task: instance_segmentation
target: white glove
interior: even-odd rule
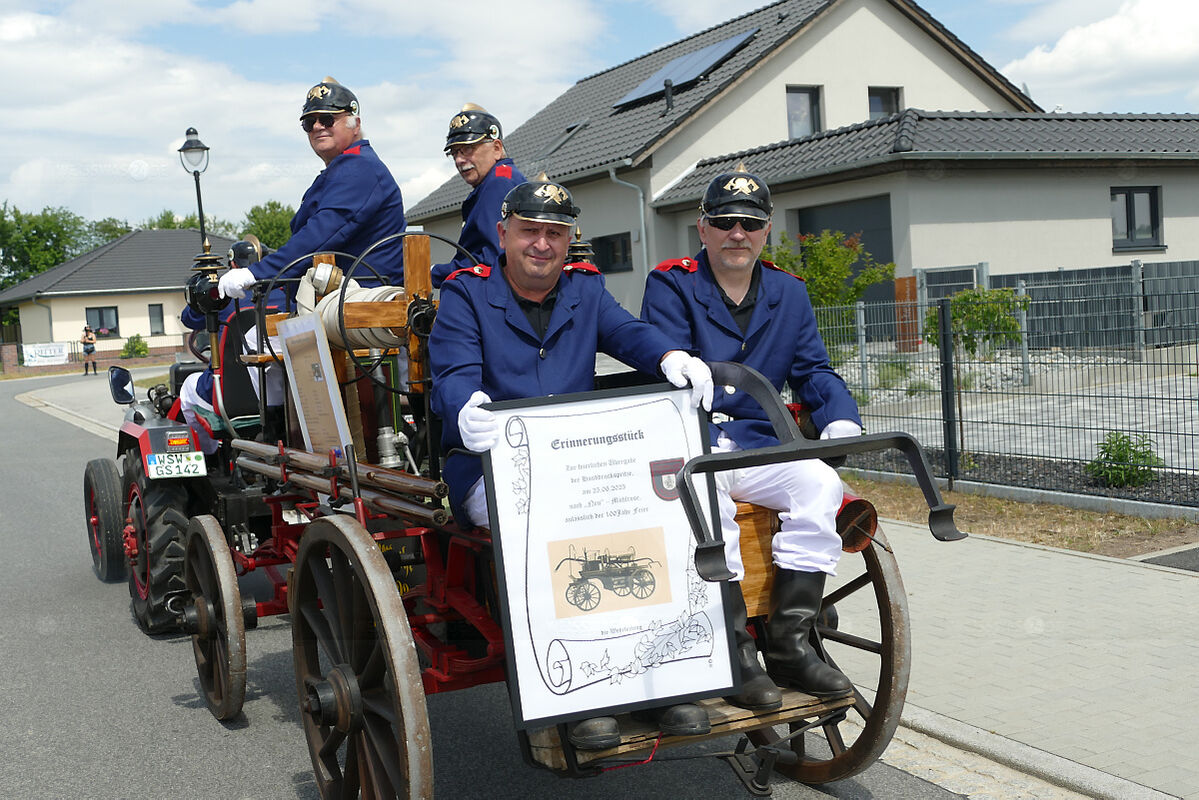
[[[691,404],[694,409],[701,404],[706,411],[711,411],[713,395],[713,381],[711,371],[705,362],[682,351],[675,350],[667,352],[659,364],[664,377],[674,386],[680,388],[690,385],[692,389],[691,396]]]
[[[240,299],[244,298],[246,294],[246,289],[258,280],[249,268],[235,268],[229,270],[220,277],[218,284],[218,290],[221,297]]]
[[[840,419],[832,421],[824,428],[820,435],[820,440],[825,440],[839,438],[848,438],[860,436],[862,432],[861,426],[851,420]]]
[[[459,434],[464,445],[468,450],[476,452],[488,451],[498,442],[500,430],[498,420],[493,412],[479,407],[483,404],[491,402],[491,398],[483,391],[475,391],[469,398],[467,403],[460,411],[458,417]]]

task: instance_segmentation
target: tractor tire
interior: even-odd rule
[[[180,631],[182,608],[169,608],[169,601],[186,593],[186,588],[183,575],[187,526],[187,490],[177,481],[169,479],[151,481],[146,477],[140,454],[132,450],[125,455],[124,479],[128,518],[134,529],[137,552],[130,559],[129,587],[134,615],[143,631],[150,634]]]
[[[96,575],[104,582],[114,582],[126,579],[127,563],[123,545],[124,511],[120,472],[115,462],[109,458],[99,458],[88,462],[85,468],[83,486],[85,521],[88,545]]]

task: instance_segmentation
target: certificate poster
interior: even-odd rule
[[[278,330],[282,343],[285,366],[307,451],[324,454],[333,449],[339,458],[344,454],[344,445],[353,442],[346,415],[328,341],[318,314],[308,314],[279,321]]]
[[[663,390],[660,386],[489,404],[500,420],[501,439],[485,458],[489,508],[497,549],[514,716],[522,728],[729,693],[734,684],[730,632],[725,625],[723,584],[703,581],[694,568],[695,541],[679,497],[675,478],[685,461],[705,451],[707,425],[689,403],[690,390]]]

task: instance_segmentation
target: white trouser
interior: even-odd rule
[[[736,581],[743,580],[745,573],[739,547],[740,528],[735,521],[736,502],[749,502],[779,511],[781,529],[772,539],[773,561],[776,567],[794,571],[823,572],[833,576],[841,553],[841,539],[836,530],[835,520],[843,498],[843,487],[839,476],[833,468],[816,458],[792,462],[718,472],[715,478],[727,564]],[[722,432],[712,452],[732,452],[742,449]]]
[[[187,376],[181,386],[179,396],[181,411],[185,419],[195,432],[202,451],[210,455],[216,452],[219,445],[207,433],[203,426],[198,423],[194,408],[199,407],[210,412],[214,411],[213,404],[198,395],[196,387],[203,372],[197,372]],[[276,364],[269,364],[265,371],[267,406],[283,405],[284,397],[283,367]],[[245,334],[245,344],[246,352],[256,352],[256,327],[252,326]],[[256,394],[261,396],[259,385],[259,369],[251,367],[248,372]],[[281,353],[278,337],[271,337],[270,343],[276,353]]]
[[[484,479],[480,478],[469,489],[463,503],[464,510],[467,516],[467,521],[472,525],[479,527],[490,528],[490,523]]]

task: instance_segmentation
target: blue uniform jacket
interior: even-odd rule
[[[840,376],[831,368],[803,280],[762,261],[758,295],[747,333],[743,335],[720,294],[704,250],[695,258],[663,262],[648,275],[642,308],[642,318],[652,323],[683,349],[687,349],[707,361],[739,362],[758,370],[780,391],[786,381],[797,393],[798,397],[810,408],[815,429],[822,430],[832,420],[845,419],[860,423],[857,405]],[[710,427],[713,444],[721,429],[745,450],[778,444],[763,409],[743,391],[731,395],[716,391],[713,412],[726,414],[733,419]]]
[[[648,374],[656,374],[661,356],[674,348],[665,336],[624,309],[606,290],[602,276],[591,265],[567,264],[558,283],[558,294],[544,338],[538,339],[500,269],[482,265],[452,273],[441,288],[440,303],[429,345],[432,373],[432,408],[442,421],[442,452],[463,447],[458,428],[458,413],[475,391],[482,390],[496,401],[593,390],[596,351],[602,351]],[[444,473],[455,514],[462,520],[461,504],[469,488],[482,476],[481,459],[456,452],[445,461]]]
[[[297,258],[313,252],[341,251],[358,257],[372,244],[386,236],[404,231],[406,226],[400,189],[388,169],[377,156],[366,139],[359,140],[329,163],[305,193],[297,211],[290,222],[291,236],[283,246],[249,268],[258,279],[269,279]],[[402,239],[398,239],[371,252],[364,261],[376,270],[386,282],[399,286],[403,283]],[[371,272],[361,265],[354,273],[355,279],[369,286],[376,283]],[[310,263],[300,262],[281,277],[299,277],[310,267]],[[338,265],[347,270],[352,262],[339,258]]]
[[[473,260],[458,252],[451,262],[434,265],[432,269],[432,286],[438,289],[449,274],[459,269],[472,267],[477,263],[495,267],[501,252],[496,227],[500,219],[500,208],[508,192],[517,185],[526,182],[526,178],[514,165],[512,159],[504,158],[497,161],[481,182],[475,186],[463,204],[461,210],[463,223],[458,243],[473,255]]]

